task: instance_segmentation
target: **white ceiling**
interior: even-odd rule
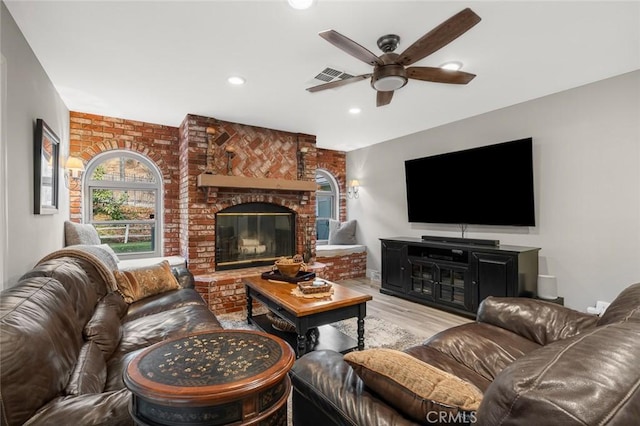
[[[285,0],[241,1],[39,1],[4,1],[69,109],[178,127],[188,113],[192,113],[245,124],[316,135],[319,147],[349,151],[620,74],[640,68],[640,2],[474,1],[340,1],[318,0],[313,8],[305,11],[292,10]],[[375,108],[375,93],[367,80],[313,94],[304,89],[315,84],[312,78],[328,65],[355,75],[371,72],[371,67],[335,47],[316,35],[320,31],[333,28],[378,55],[377,37],[391,32],[400,35],[399,53],[428,31],[467,6],[472,8],[483,20],[460,38],[414,65],[436,66],[453,59],[464,63],[463,70],[478,76],[467,86],[440,84],[412,80],[396,93],[390,105]],[[232,74],[241,74],[248,82],[242,87],[230,86],[225,80]],[[361,107],[361,115],[349,115],[349,107]]]

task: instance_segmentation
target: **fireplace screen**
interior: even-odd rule
[[[295,213],[284,207],[267,203],[247,203],[230,207],[221,211],[216,214],[216,270],[233,269],[271,264],[278,258],[282,256],[293,256],[295,249]]]

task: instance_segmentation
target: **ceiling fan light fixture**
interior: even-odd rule
[[[462,68],[463,64],[461,62],[457,61],[453,61],[445,63],[439,67],[446,70],[454,71],[458,71]]]
[[[288,4],[293,8],[297,10],[304,10],[308,9],[314,5],[315,1],[316,0],[288,0]]]
[[[405,69],[401,65],[395,64],[391,64],[387,65],[375,67],[371,82],[372,87],[376,90],[384,92],[389,91],[393,91],[401,88],[406,85],[408,80]]]
[[[373,82],[373,87],[378,91],[393,91],[402,88],[407,82],[407,78],[400,76],[386,76],[388,77],[383,77]]]

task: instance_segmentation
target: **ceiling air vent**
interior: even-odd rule
[[[338,80],[342,80],[344,79],[354,77],[351,74],[341,71],[335,69],[330,67],[327,67],[313,78],[325,82],[330,82]]]

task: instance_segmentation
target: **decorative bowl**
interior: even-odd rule
[[[293,262],[289,259],[285,260],[279,260],[275,262],[275,266],[282,275],[290,277],[295,277],[298,273],[302,267],[304,263],[302,262]]]

